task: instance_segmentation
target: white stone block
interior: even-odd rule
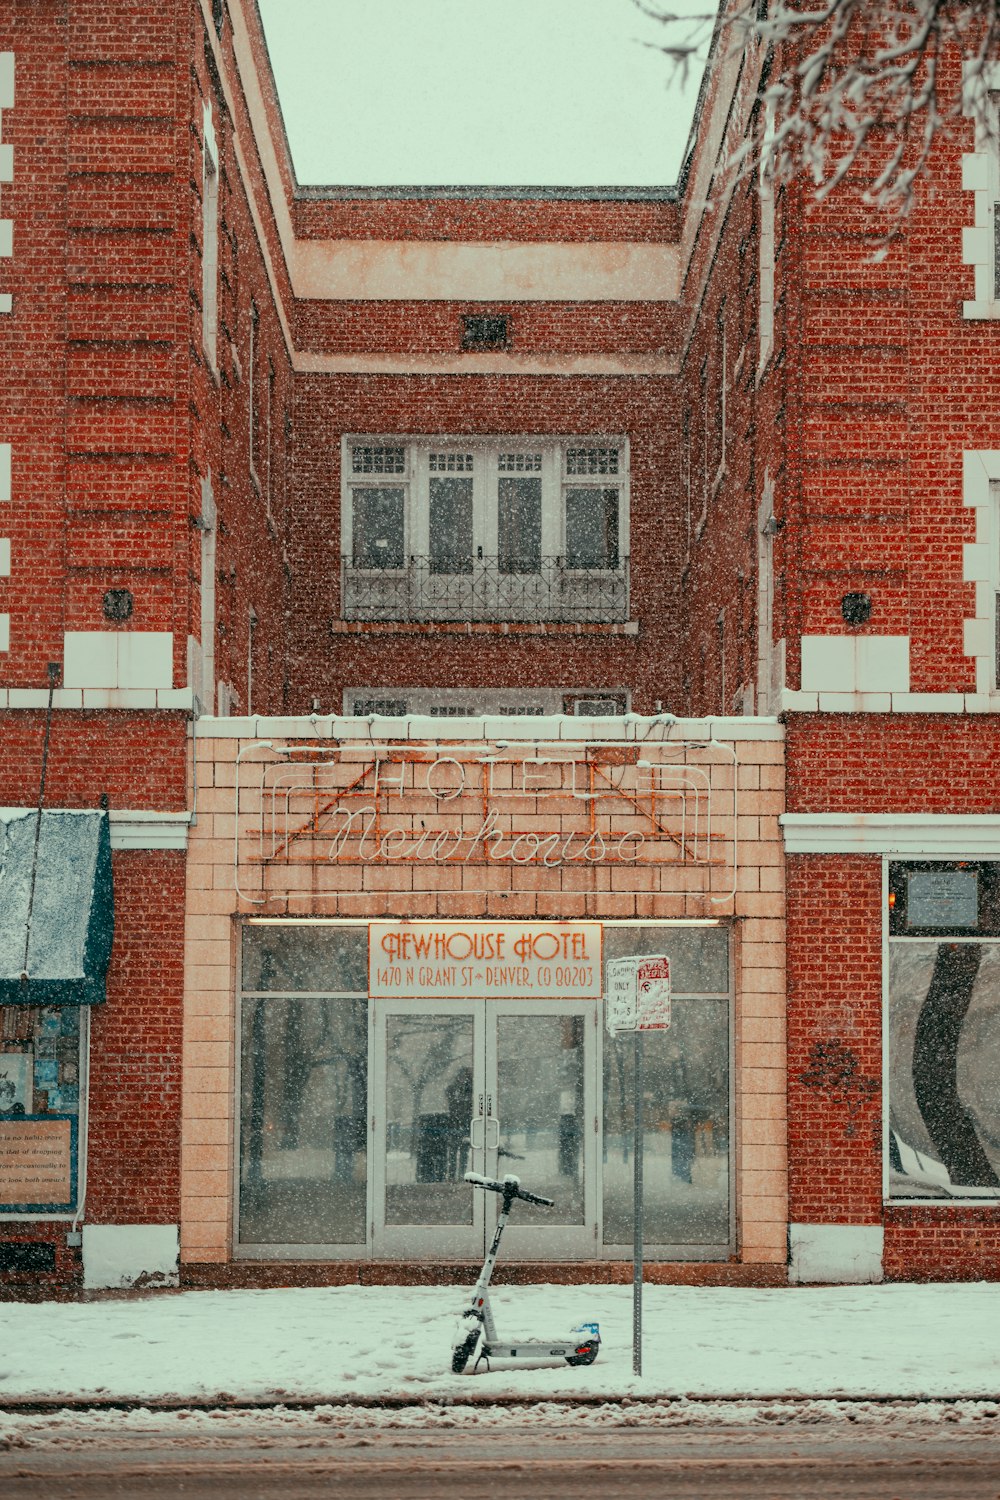
[[[0,538],[0,576],[9,576],[11,571],[11,543],[9,539],[4,538]]]
[[[988,190],[990,183],[990,158],[986,152],[974,152],[963,154],[961,159],[962,167],[962,186],[964,190],[969,191]]]
[[[992,620],[977,617],[963,619],[964,654],[971,657],[992,656],[994,647],[993,640],[994,631]]]
[[[857,687],[855,667],[854,638],[846,636],[816,636],[804,635],[801,640],[801,690],[807,692],[853,693]]]
[[[112,709],[131,710],[150,710],[158,708],[158,693],[153,689],[120,688],[107,691],[108,702],[107,706]]]
[[[189,712],[193,711],[194,703],[194,695],[191,687],[180,688],[158,689],[155,693],[156,707],[160,709],[181,710]]]
[[[856,688],[863,692],[904,692],[909,690],[910,682],[909,657],[909,637],[865,635],[854,637],[856,656]]]
[[[893,693],[892,698],[893,712],[908,713],[962,713],[964,708],[964,696],[959,693]]]
[[[962,260],[964,264],[974,265],[989,264],[991,256],[990,234],[987,228],[980,226],[969,226],[962,229]]]
[[[992,574],[990,551],[989,545],[985,542],[963,544],[963,577],[965,581],[970,582],[990,579]]]
[[[10,617],[8,613],[0,614],[0,652],[6,653],[9,652],[10,640]]]
[[[111,689],[118,686],[118,635],[112,631],[73,631],[64,633],[63,686],[70,687]]]
[[[0,443],[0,502],[9,502],[11,498],[11,465],[12,445],[8,443]]]
[[[781,712],[816,712],[818,708],[818,694],[814,692],[807,692],[792,690],[786,688],[781,691],[779,708]]]
[[[888,693],[861,693],[857,695],[859,711],[866,712],[888,713],[892,711],[892,695]]]
[[[0,52],[0,110],[13,107],[15,99],[15,54],[10,51]]]
[[[46,708],[48,701],[47,691],[42,689],[13,689],[8,690],[8,705],[11,709],[18,708]]]
[[[820,1283],[859,1284],[882,1281],[883,1229],[881,1225],[805,1224],[790,1224],[789,1229],[789,1280],[794,1283]]]
[[[145,690],[168,689],[173,686],[173,634],[169,632],[152,632],[124,631],[118,633],[118,687],[125,689],[141,689]]]
[[[13,221],[8,219],[0,219],[0,258],[11,258],[13,254]]]
[[[179,1285],[179,1236],[177,1225],[84,1225],[82,1235],[84,1289],[106,1289],[136,1287],[166,1287]]]
[[[861,695],[857,693],[825,693],[821,692],[818,696],[818,708],[820,712],[851,713],[861,711]]]
[[[13,181],[14,156],[12,145],[0,143],[0,183],[9,183]]]

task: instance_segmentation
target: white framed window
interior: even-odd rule
[[[995,1084],[1000,1020],[1000,865],[991,860],[886,860],[885,1036],[884,1186],[887,1199],[1000,1199],[1000,1101]]]
[[[202,230],[202,338],[204,350],[213,371],[218,371],[218,299],[219,261],[219,162],[211,106],[207,102],[204,107],[203,130]]]
[[[494,619],[625,618],[628,547],[628,446],[621,438],[397,438],[389,436],[347,436],[343,442],[342,543],[345,577],[344,607],[348,617],[393,618],[393,609],[415,618]]]

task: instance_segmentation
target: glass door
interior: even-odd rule
[[[373,1186],[372,1253],[377,1258],[477,1259],[484,1254],[486,1233],[495,1224],[495,1200],[469,1188],[463,1180],[467,1169],[499,1176],[514,1171],[529,1189],[554,1199],[552,1210],[518,1206],[505,1237],[505,1250],[522,1257],[561,1259],[594,1254],[598,1245],[596,1164],[599,1159],[596,1074],[598,1011],[596,1001],[373,1001],[373,1045],[371,1111]]]
[[[484,1001],[373,1001],[373,1049],[371,1111],[373,1178],[372,1252],[375,1258],[416,1259],[427,1257],[474,1260],[483,1253],[484,1199],[463,1181],[466,1170],[483,1170],[483,1145],[486,1133]]]

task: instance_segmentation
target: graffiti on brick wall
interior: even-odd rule
[[[863,1074],[857,1055],[838,1038],[815,1042],[809,1051],[809,1065],[799,1076],[799,1082],[808,1089],[827,1094],[832,1102],[846,1107],[847,1119],[845,1134],[849,1139],[855,1136],[860,1116],[872,1099],[877,1098],[880,1092],[880,1081],[876,1078]]]
[[[735,871],[735,756],[731,746],[714,742],[656,742],[652,744],[399,745],[251,745],[238,761],[238,822],[236,855],[241,893],[260,900],[283,892],[281,871],[294,867],[507,865],[542,867],[667,865],[712,876],[703,887],[721,901],[732,896]]]

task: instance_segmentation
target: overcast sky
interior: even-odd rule
[[[258,0],[298,178],[301,184],[390,186],[421,185],[663,186],[677,182],[700,79],[692,75],[684,85],[661,54],[642,43],[661,43],[667,33],[628,0]],[[663,7],[689,14],[713,8],[713,0],[663,0]]]

